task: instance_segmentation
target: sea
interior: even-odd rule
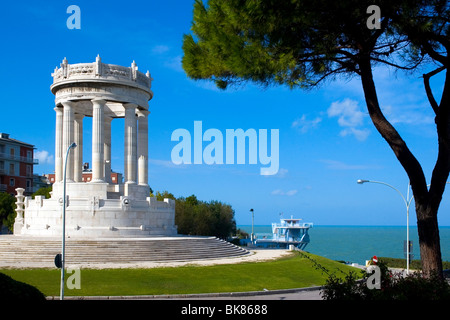
[[[319,226],[315,225],[309,229],[310,242],[304,250],[333,260],[339,260],[351,263],[365,264],[366,260],[370,260],[374,256],[380,257],[405,258],[405,243],[407,235],[407,230],[406,226]],[[443,261],[450,261],[450,227],[440,227],[441,252]],[[417,227],[409,226],[409,237],[412,242],[412,247],[413,259],[420,259],[420,252],[419,248]],[[271,225],[254,225],[254,232],[257,238],[271,237],[272,233]],[[237,227],[250,234],[252,229],[252,225],[238,225]]]

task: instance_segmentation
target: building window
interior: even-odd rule
[[[15,185],[15,179],[14,178],[10,178],[10,186],[14,187]]]
[[[10,163],[9,170],[9,175],[15,175],[15,170],[14,163]],[[11,150],[13,150],[12,148]]]

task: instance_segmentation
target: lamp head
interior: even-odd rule
[[[77,147],[77,145],[74,141],[69,147],[69,148],[73,148]]]
[[[367,180],[360,179],[358,180],[357,181],[358,184],[362,184],[366,182],[370,182]]]

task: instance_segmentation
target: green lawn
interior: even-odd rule
[[[230,292],[252,291],[296,288],[323,285],[328,277],[325,273],[317,268],[318,264],[333,273],[344,275],[341,271],[348,272],[356,269],[316,255],[308,254],[309,259],[297,253],[288,257],[273,261],[209,266],[190,266],[143,269],[81,269],[81,289],[65,289],[65,296],[92,296],[103,295],[107,296],[128,295],[190,294],[195,293]],[[56,269],[0,269],[1,272],[10,276],[16,280],[30,284],[36,287],[47,296],[59,296],[60,270]]]

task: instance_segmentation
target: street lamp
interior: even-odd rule
[[[66,154],[66,156],[64,166],[63,187],[63,211],[62,232],[62,243],[61,264],[61,273],[60,294],[60,300],[64,300],[64,275],[65,253],[65,224],[66,202],[66,177],[67,161],[70,150],[71,149],[77,147],[77,146],[75,142],[73,142],[68,148]]]
[[[254,236],[254,212],[253,207],[252,209],[250,209],[251,214],[252,212],[252,230],[251,237],[251,241],[253,244]]]
[[[413,194],[410,199],[409,196],[410,185],[408,182],[408,192],[406,200],[403,195],[399,190],[388,184],[383,182],[359,179],[356,183],[361,184],[368,182],[369,183],[377,183],[385,185],[393,189],[399,193],[404,201],[406,206],[407,212],[407,274],[409,274],[409,208],[413,198],[415,198]],[[430,183],[429,185],[428,183],[427,188],[430,187]],[[450,182],[446,182],[446,184],[450,184]]]
[[[400,191],[391,185],[384,182],[367,180],[360,179],[356,181],[358,184],[369,183],[376,183],[384,185],[389,187],[396,191],[402,198],[405,204],[407,212],[407,241],[406,239],[407,246],[406,244],[407,250],[406,258],[407,264],[407,274],[409,274],[409,211],[410,205],[414,196],[411,196],[411,198],[409,198],[409,187],[410,185],[408,183],[408,194],[406,199]]]

